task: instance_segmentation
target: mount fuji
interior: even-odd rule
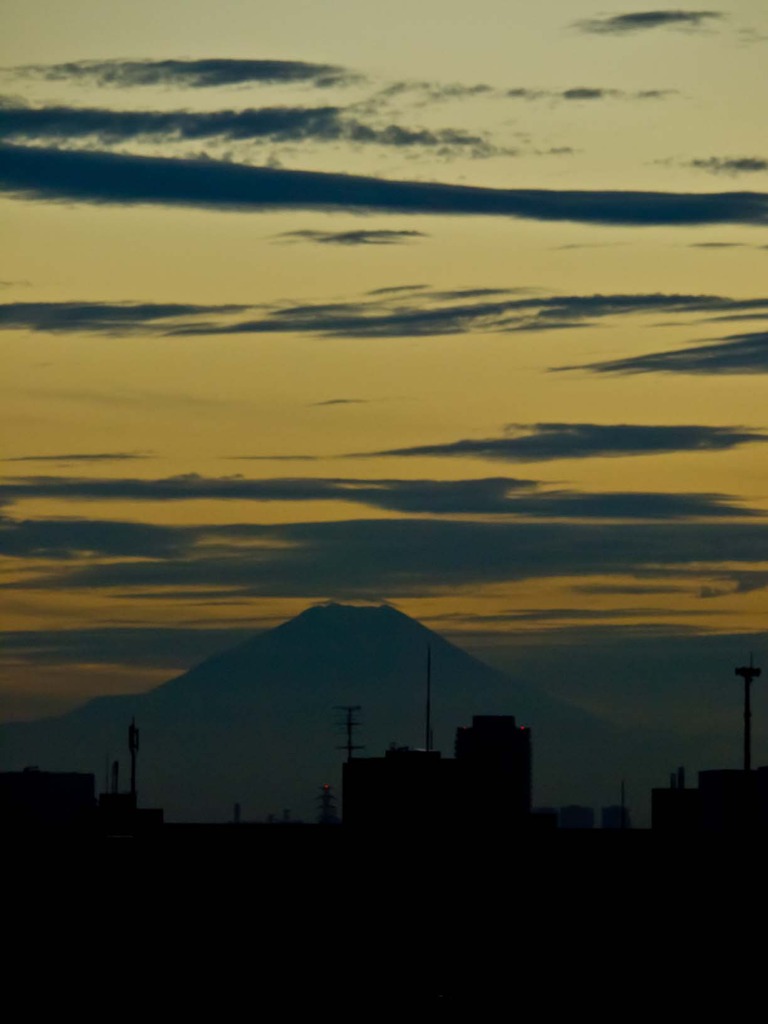
[[[241,803],[244,819],[256,820],[291,809],[292,817],[315,820],[315,796],[325,781],[339,787],[344,738],[338,727],[340,705],[361,705],[355,742],[366,745],[361,756],[380,756],[389,744],[423,746],[427,651],[431,657],[434,748],[452,757],[454,730],[477,714],[510,714],[532,728],[534,759],[534,800],[539,803],[592,802],[603,794],[614,767],[601,760],[611,748],[627,743],[615,728],[590,715],[491,668],[391,606],[315,605],[283,624],[205,660],[187,672],[144,694],[97,698],[63,716],[0,727],[0,754],[3,770],[17,770],[32,763],[45,770],[94,772],[99,778],[108,759],[127,761],[126,735],[132,717],[142,731],[137,775],[140,805],[164,807],[167,820],[212,821],[230,820],[234,803]]]

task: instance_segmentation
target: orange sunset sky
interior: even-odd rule
[[[0,315],[3,373],[2,585],[6,638],[0,712],[5,720],[58,712],[90,696],[147,689],[232,641],[323,600],[388,602],[510,670],[521,652],[558,648],[560,694],[594,709],[652,717],[651,707],[568,681],[568,646],[610,645],[636,664],[643,651],[720,643],[712,671],[726,675],[765,630],[768,577],[768,389],[768,151],[764,133],[768,12],[758,0],[726,0],[715,8],[643,8],[624,3],[394,0],[386,5],[317,0],[140,0],[118,5],[88,0],[6,0],[0,76]]]

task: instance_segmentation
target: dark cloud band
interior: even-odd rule
[[[319,304],[306,303],[254,306],[237,305],[215,306],[173,303],[21,302],[0,304],[0,329],[60,333],[97,333],[115,335],[150,334],[173,337],[239,334],[299,334],[325,337],[386,338],[451,335],[471,333],[510,333],[577,329],[607,318],[655,313],[670,315],[706,314],[709,319],[764,318],[768,313],[768,298],[735,299],[725,296],[652,293],[573,295],[524,295],[517,289],[482,287],[438,291],[420,285],[378,289],[358,299]],[[324,244],[355,245],[390,244],[426,237],[422,231],[361,229],[341,232],[300,231],[277,237],[285,241],[312,241]]]
[[[693,374],[768,374],[768,332],[763,331],[729,336],[714,342],[682,349],[666,351],[628,358],[601,362],[563,369],[584,369],[599,373],[630,374],[655,372]]]
[[[498,515],[549,518],[606,519],[674,519],[696,517],[747,517],[760,514],[719,494],[632,492],[587,493],[575,491],[540,491],[535,481],[504,477],[446,481],[424,480],[324,478],[279,478],[252,480],[239,477],[211,478],[190,475],[163,479],[101,479],[50,477],[37,477],[9,480],[0,490],[0,501],[9,503],[26,499],[129,501],[175,501],[208,500],[272,502],[301,502],[330,501],[350,503],[394,512],[437,515]],[[79,526],[73,526],[73,538],[86,537]],[[63,533],[55,534],[55,548],[60,551]],[[8,522],[5,529],[17,537],[17,527]]]
[[[443,444],[423,445],[359,454],[353,457],[378,457],[382,456],[464,458],[517,462],[529,462],[599,457],[659,454],[675,452],[724,451],[743,444],[766,442],[768,435],[761,432],[739,430],[734,428],[691,425],[671,426],[542,423],[527,427],[513,427],[506,436],[480,439],[464,439]]]
[[[41,589],[119,589],[124,597],[136,588],[143,594],[149,588],[221,588],[252,596],[351,597],[437,593],[458,587],[554,577],[648,576],[699,574],[699,578],[768,560],[768,527],[757,522],[604,523],[523,522],[409,518],[303,523],[268,526],[244,525],[151,529],[128,523],[44,522],[33,524],[22,534],[5,539],[20,553],[36,538],[39,548],[49,547],[58,529],[60,543],[77,541],[87,553],[105,535],[111,539],[111,552],[124,560],[108,563],[61,562],[57,569],[13,585]]]
[[[376,245],[391,245],[402,244],[427,237],[426,233],[414,230],[362,229],[343,231],[325,231],[305,229],[282,233],[276,236],[276,240],[287,242],[305,242],[345,246]]]
[[[286,60],[208,59],[193,60],[137,60],[83,61],[44,65],[31,65],[14,68],[13,72],[55,81],[65,80],[94,82],[103,86],[131,87],[156,85],[204,88],[248,84],[271,84],[306,83],[321,87],[349,83],[359,79],[358,75],[338,66]]]
[[[621,35],[661,28],[699,29],[712,22],[722,20],[725,16],[722,12],[707,10],[687,10],[674,9],[633,12],[578,21],[573,26],[584,33],[597,34]]]
[[[0,147],[0,191],[25,199],[124,205],[153,204],[239,211],[274,209],[333,209],[424,214],[504,216],[539,220],[640,226],[732,223],[762,225],[768,222],[768,195],[758,192],[696,194],[617,191],[568,191],[525,189],[510,190],[409,181],[390,181],[371,177],[257,167],[205,159],[173,159],[88,151],[72,151],[5,144]]]
[[[42,455],[27,455],[4,458],[0,461],[11,463],[47,462],[66,463],[85,462],[89,463],[96,462],[114,462],[140,460],[151,458],[150,454],[146,452],[128,452],[84,453],[65,453]]]
[[[488,156],[512,152],[491,145],[483,136],[454,128],[435,130],[405,127],[394,124],[378,126],[365,123],[339,107],[278,107],[206,112],[176,111],[120,111],[103,108],[68,107],[61,106],[35,107],[6,101],[0,103],[0,138],[24,141],[94,139],[105,145],[138,140],[191,141],[205,140],[290,142],[307,141],[324,143],[336,142],[410,149],[419,148],[435,149],[444,155],[460,151],[476,156]]]

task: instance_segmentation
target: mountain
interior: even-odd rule
[[[134,716],[141,731],[138,771],[140,804],[165,807],[167,820],[228,820],[237,801],[247,820],[290,809],[294,818],[315,819],[314,799],[322,782],[331,782],[340,798],[340,767],[344,756],[339,705],[361,705],[355,742],[366,744],[361,756],[380,756],[389,744],[423,746],[427,650],[431,651],[434,746],[451,757],[456,726],[470,724],[473,714],[512,714],[533,730],[535,800],[540,803],[592,802],[601,797],[612,767],[606,753],[623,742],[612,727],[489,667],[390,606],[364,607],[329,604],[310,608],[290,621],[206,660],[184,674],[144,694],[98,698],[65,715],[32,723],[14,723],[0,727],[0,764],[6,771],[34,764],[45,770],[91,771],[100,779],[108,760],[119,759],[127,780],[127,727]]]

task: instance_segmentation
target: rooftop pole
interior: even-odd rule
[[[428,645],[427,652],[427,678],[426,701],[425,728],[425,751],[430,752],[432,745],[431,712],[431,645]]]
[[[759,677],[762,669],[753,665],[753,657],[750,652],[750,665],[736,668],[734,673],[744,679],[744,737],[743,741],[744,763],[744,772],[751,772],[751,684],[753,679]]]

